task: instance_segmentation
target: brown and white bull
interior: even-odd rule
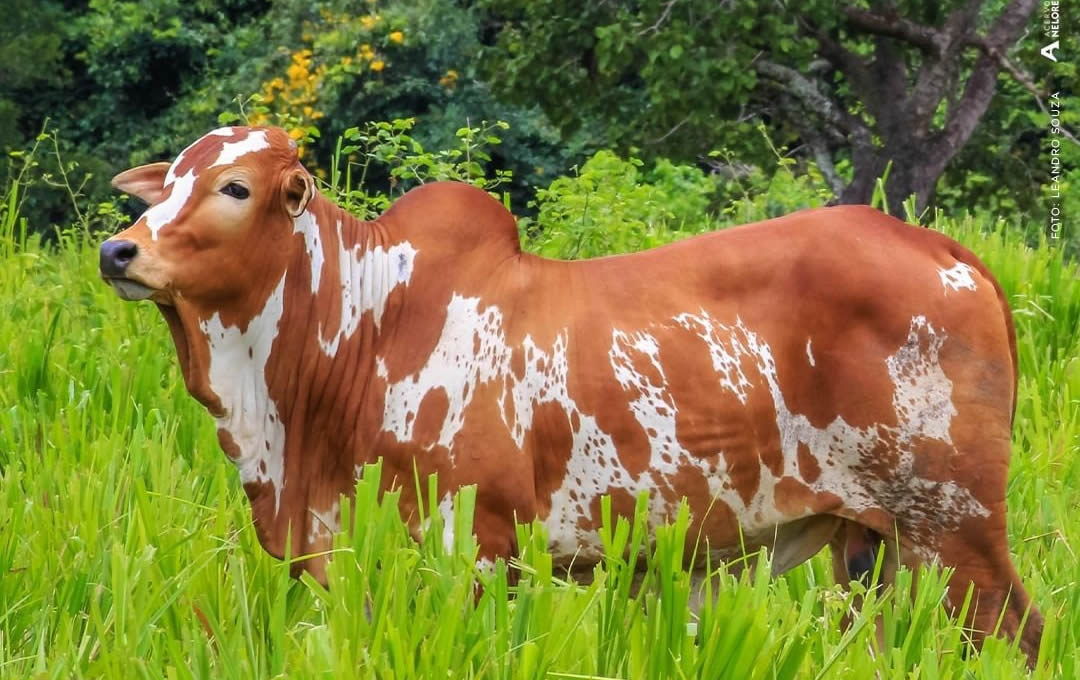
[[[514,521],[542,520],[557,564],[587,566],[601,558],[599,498],[610,494],[615,510],[628,514],[639,491],[650,492],[650,522],[663,523],[685,496],[704,547],[719,559],[767,545],[777,572],[796,566],[831,542],[839,581],[864,569],[879,539],[901,546],[887,568],[933,560],[956,569],[949,597],[957,606],[971,583],[977,591],[973,628],[989,632],[1003,613],[1003,630],[1013,636],[1028,611],[1021,645],[1033,657],[1043,625],[1015,571],[1007,547],[1005,490],[1018,370],[1010,310],[995,279],[970,251],[939,233],[912,227],[864,206],[819,209],[702,236],[639,254],[571,263],[522,254],[514,219],[499,202],[467,184],[439,183],[413,189],[374,222],[358,221],[318,194],[290,139],[280,129],[231,127],[213,131],[186,148],[172,164],[157,163],[121,172],[113,186],[151,204],[135,224],[101,245],[101,273],[123,299],[155,301],[172,332],[187,389],[217,420],[221,447],[239,468],[261,544],[274,556],[308,554],[328,549],[341,495],[350,493],[362,465],[382,457],[388,479],[403,487],[406,521],[416,528],[414,473],[438,473],[441,510],[450,512],[450,492],[465,484],[477,485],[475,529],[483,560],[515,553]],[[322,579],[324,557],[303,564]]]

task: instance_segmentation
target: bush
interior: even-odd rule
[[[716,187],[714,181],[700,170],[691,166],[677,166],[662,158],[644,177],[639,177],[643,162],[634,158],[624,160],[608,149],[596,153],[583,164],[575,175],[556,178],[546,189],[539,189],[530,206],[538,211],[535,219],[521,219],[519,225],[529,249],[541,255],[571,259],[634,251],[657,246],[683,236],[707,230],[711,224],[707,209]]]

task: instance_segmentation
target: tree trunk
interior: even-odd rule
[[[865,152],[862,162],[856,161],[853,181],[839,194],[837,202],[844,204],[868,204],[872,202],[879,178],[885,177],[886,168],[889,174],[885,178],[885,206],[890,214],[910,220],[918,219],[934,200],[936,183],[951,155],[945,156],[928,151],[925,145],[913,143],[906,147],[887,147]],[[905,208],[905,201],[915,194],[915,215],[908,214]]]

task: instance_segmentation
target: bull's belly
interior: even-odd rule
[[[879,359],[892,384],[891,407],[864,425],[850,424],[840,412],[825,423],[796,411],[781,384],[771,346],[741,322],[727,327],[704,314],[679,320],[704,340],[712,360],[704,370],[676,372],[660,360],[662,341],[647,332],[615,333],[609,358],[620,391],[616,413],[601,402],[593,402],[601,418],[590,416],[581,402],[565,402],[574,434],[561,483],[537,502],[554,557],[561,563],[598,561],[603,548],[597,531],[601,523],[600,498],[607,493],[618,514],[631,514],[637,494],[649,493],[648,520],[651,528],[673,519],[682,498],[687,498],[693,520],[690,534],[708,541],[708,548],[720,554],[750,544],[765,545],[788,526],[814,516],[879,517],[903,515],[914,524],[941,522],[939,518],[983,515],[986,511],[968,490],[951,481],[922,477],[915,460],[941,459],[953,450],[949,427],[957,412],[952,401],[953,384],[941,368],[938,352],[945,336],[922,317],[913,318],[908,336],[893,353]],[[849,389],[859,389],[858,376],[849,376]],[[812,368],[813,357],[807,344],[806,364]]]
[[[850,476],[850,465],[829,465],[810,474],[805,460],[801,471],[797,456],[783,457],[777,449],[773,466],[765,463],[757,450],[746,446],[736,454],[699,456],[674,446],[651,449],[647,468],[636,472],[628,468],[616,452],[594,448],[597,438],[587,438],[575,444],[575,452],[568,461],[563,484],[547,499],[538,499],[542,508],[550,501],[550,509],[542,519],[548,534],[549,548],[557,565],[580,567],[599,562],[604,552],[600,531],[603,520],[601,497],[610,496],[612,518],[633,516],[638,495],[648,495],[645,518],[652,537],[654,528],[673,522],[684,498],[692,517],[687,540],[698,541],[699,556],[706,550],[714,560],[733,560],[764,546],[774,553],[787,555],[799,553],[801,562],[819,549],[829,537],[818,538],[822,532],[831,533],[833,517],[808,537],[809,519],[843,509],[846,497],[856,506],[870,507],[870,493]],[[822,457],[839,460],[843,447],[837,447],[836,452]],[[815,546],[806,547],[807,539]]]
[[[885,354],[865,354],[858,364],[835,361],[825,373],[826,349],[811,341],[783,344],[785,355],[776,355],[768,340],[738,319],[724,321],[705,311],[680,313],[637,330],[612,328],[611,335],[573,336],[565,329],[540,344],[527,334],[519,345],[507,345],[501,310],[482,306],[478,298],[452,297],[446,323],[429,362],[418,373],[393,381],[386,366],[377,362],[377,375],[386,381],[382,430],[413,451],[448,450],[452,463],[486,450],[516,458],[521,475],[531,465],[537,497],[521,506],[546,524],[552,553],[558,563],[597,561],[602,555],[600,498],[609,494],[617,514],[629,514],[639,493],[649,493],[648,521],[652,528],[673,518],[682,497],[687,498],[697,531],[717,552],[739,547],[747,537],[765,537],[807,517],[836,514],[855,519],[867,512],[902,513],[913,524],[987,513],[969,491],[951,481],[920,477],[916,458],[944,460],[954,450],[949,431],[954,416],[953,385],[938,359],[947,334],[923,316],[912,317],[907,335]],[[841,380],[847,403],[857,403],[860,389],[875,407],[847,420],[839,409],[818,408],[813,420],[799,409],[808,407],[807,385],[825,385]],[[787,366],[786,375],[818,376],[796,392],[782,384],[777,365]],[[479,476],[495,496],[503,479]]]

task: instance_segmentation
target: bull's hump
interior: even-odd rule
[[[410,240],[416,241],[418,236],[438,239],[440,248],[449,252],[467,252],[481,249],[488,255],[500,252],[510,255],[521,253],[515,217],[502,204],[484,191],[469,184],[448,181],[426,184],[413,189],[400,198],[378,220],[404,230]]]

